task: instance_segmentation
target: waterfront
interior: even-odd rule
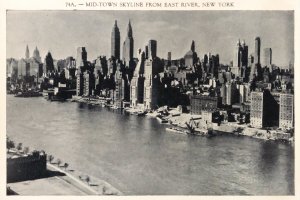
[[[222,136],[210,138],[186,136],[165,131],[166,126],[158,123],[156,119],[128,115],[124,115],[117,111],[110,111],[105,108],[97,107],[76,103],[49,102],[42,98],[34,98],[26,99],[7,96],[7,135],[16,141],[23,142],[24,146],[44,150],[48,153],[69,163],[72,168],[102,179],[108,182],[127,195],[158,195],[162,194],[175,195],[260,195],[290,195],[294,193],[294,165],[293,146],[276,142],[259,140],[246,137]]]

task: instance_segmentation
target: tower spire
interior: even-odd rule
[[[128,37],[132,37],[132,32],[131,21],[129,20],[127,31],[127,35]]]
[[[192,52],[195,52],[195,43],[193,39],[192,41],[191,48]]]
[[[29,50],[28,45],[26,45],[26,49],[25,56],[26,59],[29,59],[30,54],[29,56]]]
[[[112,30],[111,37],[111,56],[115,58],[116,59],[120,59],[120,33],[119,29],[117,25],[117,20],[115,20],[115,23]]]

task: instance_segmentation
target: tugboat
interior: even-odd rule
[[[161,123],[168,123],[168,120],[165,119],[161,116],[157,116],[156,119]]]

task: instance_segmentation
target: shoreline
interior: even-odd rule
[[[284,143],[294,144],[294,138],[292,137],[287,137],[285,134],[287,133],[283,131],[273,130],[268,130],[250,127],[249,128],[247,124],[239,124],[230,122],[226,123],[221,123],[219,126],[217,123],[213,123],[208,127],[207,125],[205,126],[202,125],[200,120],[198,119],[194,119],[194,116],[190,114],[183,114],[183,116],[181,117],[168,117],[168,119],[171,125],[175,127],[179,127],[183,129],[187,130],[187,128],[184,123],[190,121],[188,120],[193,119],[200,124],[198,125],[203,127],[199,128],[195,128],[195,130],[200,129],[212,129],[212,131],[217,132],[216,136],[219,135],[229,135],[227,134],[238,136],[244,136],[262,140],[269,141],[267,140],[286,142]],[[198,117],[200,116],[196,116],[196,118]],[[281,134],[283,135],[285,136],[281,136]],[[182,122],[177,122],[180,121]]]
[[[49,105],[47,101],[47,103],[49,108],[53,108],[57,106],[61,107],[61,106],[70,108],[69,111],[76,109],[80,107],[84,109],[82,110],[87,110],[87,108],[94,109],[98,111],[99,113],[97,114],[101,114],[100,112],[108,114],[107,111],[109,112],[113,111],[113,115],[117,114],[113,110],[109,108],[104,110],[96,108],[98,107],[96,106],[88,106],[84,104],[81,105],[83,106],[79,106],[80,104],[75,103],[77,104],[71,105],[73,104],[68,104],[64,106],[60,103],[54,103],[54,105],[50,106]],[[200,141],[209,142],[218,141],[222,143],[222,138],[223,137],[224,137],[224,140],[235,141],[239,144],[239,140],[245,144],[248,144],[244,142],[247,141],[251,143],[251,141],[255,143],[266,144],[262,141],[254,140],[241,137],[240,140],[230,135],[226,136],[226,134],[224,134],[224,136],[221,136],[221,138],[214,138],[210,141],[205,138],[201,139],[202,138],[191,138],[188,140],[193,139],[191,140],[196,139],[196,141],[200,139]],[[158,127],[162,127],[156,122],[156,119],[147,119],[148,120],[155,122],[155,126],[157,126],[162,134],[159,135],[171,134],[173,133],[168,133],[164,132],[165,125],[162,126],[164,128],[160,128]],[[181,136],[176,136],[175,138],[179,137],[180,138],[185,140],[189,137]],[[270,144],[281,145],[280,143],[274,142],[270,142]],[[45,102],[41,99],[36,101],[36,103],[41,102]],[[76,164],[75,163],[74,168],[80,166],[80,165]],[[93,175],[97,175],[102,176],[102,174],[97,173]],[[95,178],[91,177],[92,181],[90,182],[94,182]],[[71,168],[66,168],[69,169],[73,169],[73,164],[71,164]],[[110,176],[103,176],[104,179],[108,179],[106,178]],[[140,117],[133,117],[132,119],[137,120],[135,119]],[[144,118],[140,118],[140,120],[144,121],[145,120]],[[59,169],[64,170],[66,169],[62,167]],[[80,170],[85,171],[87,170],[83,168]],[[92,192],[91,195],[97,195]],[[129,114],[124,114],[128,116],[126,118],[131,117],[127,115]],[[64,159],[65,155],[60,158]],[[37,145],[36,148],[39,148],[39,145]],[[60,110],[64,112],[64,109]],[[86,181],[82,183],[86,184]],[[169,136],[172,138],[172,135]],[[170,118],[174,118],[173,116]],[[289,145],[285,145],[283,146],[287,146]],[[55,163],[53,163],[56,167]],[[115,185],[118,186],[118,185],[119,184]],[[114,182],[117,183],[119,182]]]
[[[268,140],[277,141],[288,143],[294,145],[294,137],[283,136],[287,133],[283,131],[273,130],[267,130],[258,128],[250,127],[246,124],[240,124],[229,122],[227,124],[221,123],[219,126],[215,123],[211,123],[211,128],[213,132],[218,132],[213,136],[221,135],[225,135],[227,134],[239,136],[245,136],[257,139],[268,141]],[[194,116],[188,113],[182,113],[178,116],[170,116],[163,117],[169,122],[163,124],[168,124],[172,127],[178,127],[181,129],[183,129],[182,134],[187,135],[186,133],[188,130],[187,125],[186,127],[185,122],[189,122],[190,119],[194,119]],[[112,105],[108,105],[102,102],[104,101],[100,99],[98,103],[97,99],[90,100],[88,97],[79,97],[75,96],[77,97],[71,99],[69,102],[74,102],[83,103],[89,105],[98,106],[116,109],[127,111],[127,113],[134,115],[134,110],[139,111],[138,109],[130,108],[126,109],[122,108],[116,108]],[[156,118],[156,115],[153,113],[148,113],[144,115],[148,117]],[[198,128],[194,129],[197,130],[208,129],[207,125],[206,127]],[[195,136],[204,136],[206,135],[200,134]],[[181,120],[179,119],[183,116]],[[277,135],[281,135],[281,137]]]

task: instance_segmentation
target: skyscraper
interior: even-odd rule
[[[144,71],[145,53],[141,51],[141,49],[138,50],[138,55],[137,55],[139,60],[135,69],[133,77],[131,81],[130,88],[130,99],[131,105],[132,107],[136,107],[138,104],[142,104],[144,99],[144,81],[145,79],[143,75]]]
[[[265,48],[263,52],[264,52],[263,63],[263,67],[267,66],[270,70],[271,72],[272,68],[271,69],[272,61],[272,49],[270,48]]]
[[[148,43],[149,51],[149,57],[150,59],[154,59],[156,57],[157,49],[157,41],[155,40],[149,40],[149,45]]]
[[[171,52],[168,52],[167,57],[168,61],[171,61]]]
[[[294,127],[294,96],[293,94],[289,94],[281,93],[280,96],[280,106],[279,123],[279,127],[284,128],[289,128]]]
[[[159,74],[157,71],[158,68],[160,68],[160,63],[158,58],[154,58],[153,60],[151,59],[147,59],[145,62],[145,70],[144,75],[145,79],[144,84],[144,98],[143,96],[144,104],[144,108],[148,110],[148,109],[152,109],[150,110],[157,108],[158,104],[159,96],[159,91],[160,79]]]
[[[117,20],[115,20],[115,23],[112,30],[111,37],[111,56],[115,58],[116,59],[120,59],[120,33],[119,29],[117,25]]]
[[[30,53],[29,55],[29,50],[28,45],[26,46],[25,59],[29,59]]]
[[[243,77],[244,73],[245,75],[243,68],[244,70],[247,66],[248,60],[248,47],[245,43],[245,41],[244,40],[241,44],[240,41],[239,39],[235,48],[234,53],[233,65],[231,69],[232,73],[235,74],[236,77]]]
[[[76,69],[80,69],[80,67],[86,66],[85,65],[87,61],[87,53],[85,47],[78,47],[77,50],[76,66]]]
[[[242,68],[243,66],[247,67],[248,65],[248,47],[245,42],[245,40],[243,40],[242,43],[242,49],[241,64]]]
[[[191,49],[185,54],[184,58],[185,62],[185,66],[187,67],[191,67],[192,66],[196,63],[197,60],[197,56],[198,57],[196,52],[195,51],[195,43],[193,39],[191,46]]]
[[[279,95],[275,93],[271,94],[269,90],[264,90],[262,91],[255,91],[251,92],[251,97],[250,118],[250,122],[251,126],[258,128],[267,127],[278,126],[279,114],[279,105],[277,100],[275,99],[281,98],[277,96]]]
[[[45,73],[54,71],[54,65],[52,56],[50,52],[48,52],[45,58],[45,62],[43,71]]]
[[[145,58],[148,59],[149,57],[149,49],[147,44],[145,47]]]
[[[255,40],[255,45],[254,60],[254,64],[259,65],[260,63],[260,55],[261,41],[259,37],[256,37]]]
[[[262,128],[263,126],[263,102],[264,98],[263,92],[252,92],[251,95],[251,105],[250,118],[250,122],[251,126],[258,128]]]
[[[191,46],[191,51],[194,52],[195,52],[195,43],[193,39]]]
[[[39,51],[37,47],[36,47],[33,53],[33,57],[36,61],[41,62],[41,59]]]
[[[130,20],[128,26],[127,31],[127,35],[125,40],[123,44],[123,60],[127,63],[125,64],[129,64],[129,63],[133,58],[133,53],[134,43],[131,24]]]

